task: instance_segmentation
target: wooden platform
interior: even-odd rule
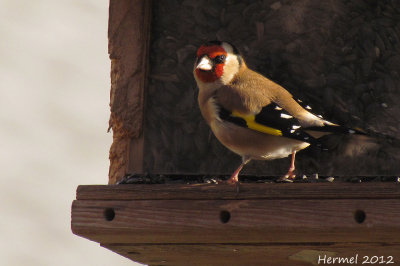
[[[337,183],[251,184],[241,184],[239,194],[232,186],[209,184],[186,185],[174,184],[150,185],[103,185],[79,186],[77,190],[77,198],[72,205],[72,231],[78,235],[100,243],[104,247],[135,261],[151,265],[318,265],[318,258],[341,257],[349,258],[358,255],[358,264],[362,264],[363,256],[382,256],[389,259],[392,255],[394,263],[400,263],[400,183]]]

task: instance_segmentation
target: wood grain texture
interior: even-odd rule
[[[285,265],[304,266],[317,265],[319,256],[322,258],[330,256],[351,257],[358,255],[358,264],[362,264],[363,256],[384,256],[386,260],[390,256],[394,256],[394,263],[400,263],[400,245],[385,245],[377,243],[367,244],[358,243],[356,244],[342,244],[328,243],[313,245],[309,244],[299,245],[291,245],[287,244],[279,245],[269,245],[263,244],[253,245],[213,244],[209,245],[199,244],[170,244],[166,245],[152,244],[106,244],[102,246],[120,254],[135,261],[150,265],[172,265],[176,266],[185,265],[197,265],[201,266],[206,265],[214,266],[233,265],[250,265],[255,266],[259,265],[280,266]]]
[[[162,184],[142,185],[138,184],[132,185],[115,185],[111,186],[103,185],[83,185],[78,187],[77,192],[77,200],[139,200],[143,199],[160,200],[178,199],[195,200],[204,199],[211,200],[234,199],[400,199],[400,184],[394,183],[371,182],[369,183],[296,183],[292,184],[280,183],[266,183],[262,184],[254,183],[246,183],[240,184],[240,193],[237,193],[235,187],[224,184]]]
[[[296,200],[264,199],[262,200],[141,200],[123,201],[79,200],[73,202],[72,211],[72,228],[74,233],[101,243],[254,243],[321,242],[371,242],[400,243],[400,199],[388,199],[370,200],[362,199],[340,200]],[[357,223],[355,219],[355,213],[358,209],[366,213],[365,222]],[[114,220],[108,221],[105,217],[105,209],[112,209],[115,213]],[[221,219],[221,211],[229,212],[230,218],[225,224]]]
[[[134,145],[137,143],[141,144],[144,140],[138,140],[132,143],[131,138],[138,139],[143,139],[142,128],[143,123],[145,90],[148,67],[148,51],[150,31],[150,1],[134,0],[111,0],[109,14],[109,29],[108,33],[109,41],[109,53],[111,61],[111,83],[110,104],[111,108],[110,127],[113,131],[113,142],[110,152],[110,160],[109,183],[114,184],[128,172],[136,172],[140,173],[142,170],[143,145]],[[132,149],[135,154],[129,154]],[[135,163],[131,163],[133,156]]]
[[[282,184],[241,184],[241,190],[238,195],[232,186],[204,184],[192,185],[133,185],[79,186],[77,190],[77,200],[73,201],[71,227],[75,234],[100,243],[104,247],[135,261],[153,265],[316,265],[316,258],[321,255],[350,257],[358,254],[360,258],[364,256],[394,256],[397,262],[400,258],[400,185],[393,183],[342,183]],[[357,211],[365,214],[365,219],[361,221],[356,219]]]

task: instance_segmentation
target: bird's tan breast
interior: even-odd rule
[[[311,144],[300,141],[283,137],[270,135],[262,133],[221,120],[214,120],[209,124],[214,134],[221,143],[229,149],[237,154],[257,160],[267,160],[286,157],[292,153],[292,151],[297,151],[307,147]]]
[[[198,102],[201,113],[208,125],[210,125],[212,121],[218,119],[218,107],[217,107],[214,95],[215,95],[215,90],[212,90],[200,89],[198,96]]]

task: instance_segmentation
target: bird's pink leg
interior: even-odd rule
[[[295,179],[296,175],[294,174],[295,168],[295,159],[296,151],[292,151],[291,164],[289,169],[286,175],[285,175],[278,180],[281,181],[291,181]]]
[[[239,181],[238,176],[240,171],[241,171],[245,164],[246,165],[250,160],[251,159],[247,159],[243,158],[241,165],[237,168],[231,176],[226,182],[226,183],[231,184],[237,184]]]
[[[234,172],[231,176],[226,182],[229,184],[235,184],[239,182],[238,177],[239,172],[241,171],[244,165],[243,162]]]

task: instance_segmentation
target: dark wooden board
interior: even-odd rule
[[[390,138],[400,139],[399,106],[400,96],[400,27],[398,23],[400,15],[400,0],[385,1],[347,0],[324,1],[318,0],[243,0],[239,1],[177,0],[173,1],[153,1],[152,7],[153,17],[151,28],[150,72],[147,92],[144,129],[145,135],[144,172],[155,174],[230,174],[240,165],[240,157],[222,146],[213,135],[201,115],[196,98],[198,91],[192,72],[197,48],[206,41],[217,39],[232,42],[241,52],[248,66],[283,86],[293,95],[312,107],[312,111],[331,121],[351,127],[362,127],[379,143],[379,148],[358,156],[349,156],[348,143],[359,144],[342,135],[327,140],[330,151],[322,152],[317,148],[310,147],[298,153],[296,160],[297,176],[316,174],[327,176],[372,175],[397,175],[400,171],[400,143]],[[251,161],[241,172],[248,175],[284,175],[289,167],[290,159],[267,161]]]
[[[395,183],[382,183],[347,183],[241,184],[239,193],[231,185],[195,184],[137,185],[79,186],[77,190],[77,198],[72,205],[72,218],[71,225],[73,233],[99,243],[103,246],[133,260],[152,265],[317,265],[314,260],[318,254],[333,256],[361,256],[394,256],[395,260],[400,260],[400,185]]]
[[[363,184],[339,183],[341,184],[242,184],[242,192],[237,193],[233,186],[225,185],[175,185],[131,185],[109,186],[79,186],[77,200],[73,202],[72,213],[72,228],[75,233],[102,243],[115,241],[123,243],[223,243],[326,242],[345,242],[349,241],[364,242],[393,242],[400,241],[400,208],[399,185],[391,183]],[[105,209],[113,210],[115,217],[111,222],[105,218]],[[356,211],[365,213],[366,219],[361,223],[356,222]],[[221,211],[229,212],[230,218],[226,224],[221,221]]]
[[[233,2],[215,1],[187,1],[111,0],[108,37],[111,63],[110,123],[113,133],[113,143],[110,150],[109,184],[114,184],[128,173],[179,174],[231,174],[240,162],[240,158],[222,146],[210,132],[197,106],[197,88],[192,72],[196,49],[205,41],[217,39],[231,41],[241,50],[250,67],[284,86],[293,94],[313,106],[315,112],[334,122],[349,126],[365,128],[379,144],[379,149],[364,155],[351,158],[343,156],[343,148],[323,153],[308,149],[298,154],[296,165],[298,175],[319,173],[325,175],[396,175],[399,171],[398,159],[400,143],[391,138],[399,139],[398,104],[399,96],[399,45],[400,27],[396,24],[400,13],[399,1],[378,1],[340,0],[336,1],[300,0],[283,2],[274,0],[258,1],[249,0]],[[254,175],[282,175],[288,170],[289,158],[270,162],[253,161],[243,169],[243,173]],[[340,137],[334,141],[344,145],[346,141]]]
[[[74,201],[72,209],[72,228],[74,233],[102,243],[258,243],[315,242],[400,242],[400,199],[360,200],[298,200],[291,200],[160,200],[109,201]],[[366,215],[365,221],[359,225],[355,218],[356,210],[363,210]],[[104,214],[106,209],[114,209],[115,217],[112,221],[108,221]],[[221,211],[229,212],[230,218],[226,224],[220,220]]]
[[[223,199],[400,199],[400,183],[393,183],[371,182],[369,183],[295,183],[291,184],[285,183],[244,183],[240,184],[240,191],[238,194],[234,186],[223,184],[159,184],[111,185],[83,185],[78,187],[77,192],[77,200],[128,200],[149,199],[154,200],[183,199],[193,199],[197,200],[202,199],[214,200]]]

